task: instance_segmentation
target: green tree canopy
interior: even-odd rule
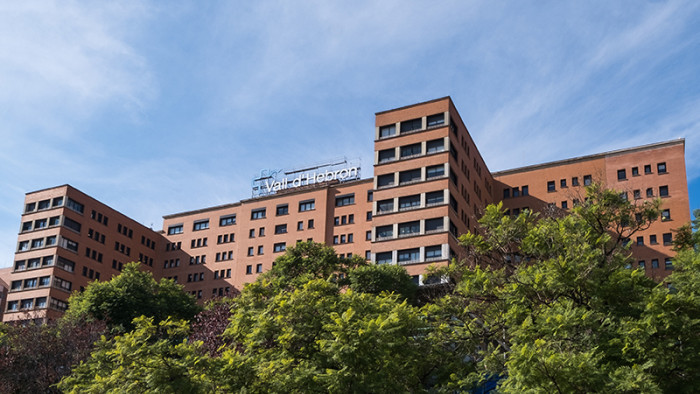
[[[366,293],[377,294],[384,292],[395,293],[402,298],[412,302],[415,298],[418,287],[413,281],[411,277],[403,267],[395,265],[371,265],[361,266],[353,269],[348,272],[348,276],[350,283],[350,288],[355,291]]]
[[[131,263],[126,265],[121,274],[106,282],[93,282],[81,293],[74,293],[69,300],[69,307],[63,318],[73,320],[81,318],[103,320],[112,328],[119,332],[129,331],[134,328],[132,322],[134,318],[144,315],[155,318],[156,323],[162,321],[169,317],[177,319],[191,320],[200,309],[192,296],[184,292],[181,286],[168,279],[155,280],[150,272],[140,270],[138,263]]]

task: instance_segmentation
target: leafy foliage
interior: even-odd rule
[[[348,273],[349,282],[352,290],[364,293],[379,294],[383,292],[394,293],[410,302],[414,300],[418,287],[403,267],[395,265],[368,265],[355,268]]]
[[[139,270],[139,263],[131,263],[126,265],[121,274],[106,282],[93,282],[81,293],[74,293],[69,300],[69,308],[66,312],[64,319],[72,320],[77,319],[95,319],[105,321],[115,332],[128,332],[134,328],[132,322],[134,318],[141,316],[154,317],[156,322],[162,321],[170,317],[177,319],[191,320],[200,309],[196,304],[194,297],[184,292],[181,286],[168,279],[155,280],[150,272]]]

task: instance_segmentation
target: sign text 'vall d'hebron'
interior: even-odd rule
[[[343,182],[360,178],[360,169],[359,165],[349,164],[345,159],[341,162],[331,163],[295,171],[271,170],[265,170],[261,171],[260,175],[253,180],[253,197],[273,194],[283,190],[324,182],[337,181]]]

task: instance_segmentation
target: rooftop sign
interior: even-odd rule
[[[334,181],[343,182],[353,180],[360,179],[360,169],[359,160],[349,161],[345,158],[331,162],[310,166],[301,169],[289,170],[261,170],[260,175],[255,177],[252,182],[252,197],[258,197],[274,194],[283,190],[325,182]]]

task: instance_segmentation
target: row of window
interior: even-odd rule
[[[399,223],[395,225],[388,225],[375,227],[377,241],[388,239],[394,239],[396,230],[396,237],[400,238],[418,235],[421,233],[421,222],[424,221],[424,233],[426,234],[444,231],[444,217],[435,218]]]
[[[39,230],[60,225],[60,216],[54,216],[49,218],[43,218],[32,221],[23,222],[22,225],[21,232],[26,232],[34,230]]]
[[[119,252],[128,256],[130,256],[130,247],[126,246],[126,245],[119,242],[115,241],[115,245],[114,250],[119,251]]]
[[[421,198],[422,194],[415,194],[417,195],[404,196],[398,198],[398,211],[404,211],[414,209],[421,208]],[[444,191],[442,190],[424,193],[425,197],[425,207],[435,206],[444,204]],[[394,212],[394,199],[385,199],[377,202],[377,214],[382,214]]]
[[[220,262],[218,261],[223,261],[232,260],[233,258],[233,251],[228,251],[224,252],[217,252],[215,257],[215,261]]]
[[[55,235],[47,237],[21,241],[18,242],[18,252],[23,252],[35,249],[38,249],[46,247],[50,247],[56,245],[57,243],[58,236]],[[76,249],[77,252],[77,246]]]
[[[106,226],[108,225],[108,217],[99,212],[96,212],[95,210],[91,210],[91,219],[92,219]]]
[[[141,253],[139,253],[139,260],[137,261],[141,262],[141,263],[152,267],[153,265],[153,258],[145,255]]]
[[[191,247],[192,249],[201,247],[205,247],[207,246],[208,238],[206,237],[202,238],[194,239],[191,240]]]
[[[410,119],[399,123],[400,134],[406,134],[423,130],[423,118]],[[445,120],[445,114],[442,113],[431,115],[426,117],[426,124],[427,128],[438,127],[444,124]],[[395,123],[389,125],[381,126],[379,129],[379,137],[380,139],[392,137],[396,135],[397,128]]]
[[[53,266],[54,262],[54,255],[48,256],[33,258],[25,260],[19,260],[15,261],[14,268],[14,272],[29,270],[37,269],[39,268]]]
[[[123,262],[120,262],[115,259],[112,262],[112,268],[116,270],[121,272],[123,269]]]
[[[425,181],[442,178],[446,173],[444,164],[425,167],[425,179],[423,179],[423,169],[420,168],[402,171],[398,172],[398,185],[407,185],[425,180]],[[377,188],[384,188],[391,187],[396,185],[396,177],[395,173],[390,173],[377,176]],[[457,177],[454,171],[450,171],[450,177],[455,185]]]
[[[8,301],[7,306],[7,312],[14,312],[22,310],[26,310],[41,309],[47,308],[47,297],[36,297],[38,298],[33,298],[18,300]]]
[[[257,274],[261,273],[263,272],[263,268],[261,263],[257,264],[256,263],[255,272]],[[246,268],[246,275],[250,275],[253,274],[253,266],[251,265],[247,265]]]
[[[189,264],[192,265],[206,264],[206,255],[201,255],[199,256],[190,256],[190,260]]]
[[[156,242],[144,236],[142,236],[141,239],[141,244],[142,244],[149,248],[153,250],[155,250],[156,246]]]
[[[333,238],[333,244],[338,244],[353,243],[354,241],[354,237],[353,233],[349,233],[349,234],[338,235],[334,235]]]
[[[229,234],[225,234],[219,235],[217,237],[217,244],[219,244],[235,242],[235,236],[234,232]]]
[[[117,228],[119,233],[129,238],[133,238],[133,229],[131,229],[126,226],[119,223]]]
[[[668,246],[673,245],[673,237],[672,233],[662,233],[662,239],[663,245]],[[658,245],[657,235],[652,233],[649,237],[649,245]],[[637,236],[636,241],[636,246],[644,246],[644,236]]]
[[[334,217],[334,225],[336,226],[350,224],[354,224],[354,214],[350,214],[348,215],[344,215],[336,217]]]
[[[25,213],[29,213],[37,211],[45,210],[50,208],[54,208],[62,206],[64,201],[63,197],[55,197],[57,198],[43,200],[36,202],[27,203],[25,207]]]
[[[590,186],[592,183],[592,175],[583,175],[583,182],[584,186]],[[556,185],[555,181],[547,181],[547,191],[552,192],[556,191]],[[571,177],[571,186],[580,186],[578,177]],[[567,188],[567,179],[560,179],[560,188]]]
[[[85,255],[86,257],[96,261],[102,263],[103,258],[103,254],[95,250],[88,247],[85,250]]]
[[[204,272],[199,272],[201,273],[192,273],[188,274],[187,282],[193,282],[204,281]]]
[[[34,289],[42,287],[46,287],[50,286],[51,282],[51,276],[41,276],[43,277],[29,278],[22,280],[15,280],[11,282],[10,288],[10,292],[14,292],[18,291]]]
[[[667,173],[667,168],[665,162],[657,163],[657,174],[663,174]],[[617,180],[626,180],[627,176],[626,169],[618,169],[617,172]],[[652,164],[648,164],[643,166],[644,170],[644,174],[647,175],[652,174]],[[640,175],[639,171],[639,167],[632,167],[631,172],[632,176],[638,176]]]
[[[423,151],[422,143],[415,143],[413,144],[407,145],[396,148],[392,148],[378,151],[378,163],[381,164],[395,161],[397,160],[397,148],[399,154],[398,159],[408,159],[420,156],[424,154]],[[444,138],[427,141],[426,144],[425,155],[443,152],[445,149]]]
[[[215,271],[214,272],[214,279],[218,279],[231,278],[231,269],[221,269],[223,270]]]
[[[82,270],[82,276],[86,277],[90,279],[100,280],[100,272],[95,271],[92,269],[85,266],[84,266]]]
[[[105,242],[105,235],[100,233],[97,231],[90,228],[89,227],[88,233],[88,237],[100,243],[104,244]]]
[[[528,184],[523,186],[510,188],[505,188],[503,191],[503,199],[514,198],[522,196],[528,196],[529,194],[529,188]]]
[[[280,224],[275,226],[275,234],[283,234],[287,233],[287,224]],[[307,222],[308,229],[314,229],[315,224],[314,219],[309,219]],[[260,227],[257,232],[259,238],[265,236],[265,227]],[[297,231],[302,231],[304,228],[304,221],[297,221]],[[249,229],[249,238],[256,238],[256,229]],[[231,234],[231,242],[233,242],[233,234]]]
[[[673,263],[671,258],[665,258],[664,261],[664,269],[667,270],[673,270]],[[651,269],[658,269],[659,267],[659,259],[651,259],[650,264],[651,262]],[[637,268],[645,270],[646,268],[646,261],[644,260],[639,260],[637,263]],[[630,268],[632,267],[627,267]]]
[[[435,245],[431,246],[426,246],[423,250],[423,261],[421,261],[421,248],[414,248],[399,250],[396,253],[397,262],[400,265],[412,264],[422,262],[436,261],[443,259],[448,256],[443,256],[442,245]],[[394,262],[393,251],[389,251],[387,252],[381,252],[376,254],[375,258],[376,264],[393,264]]]
[[[173,259],[165,260],[164,263],[163,267],[164,269],[171,268],[179,267],[180,263],[180,259],[178,258]]]

